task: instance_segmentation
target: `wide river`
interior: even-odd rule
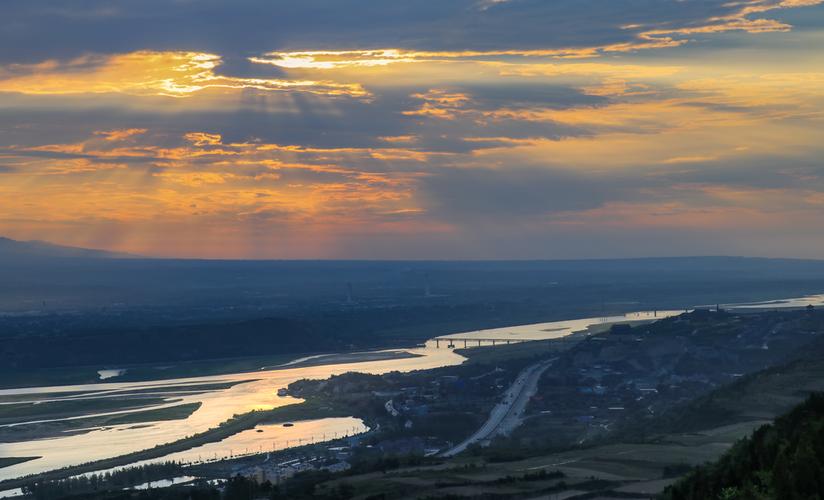
[[[139,424],[117,425],[91,429],[87,432],[53,438],[0,444],[0,457],[37,457],[41,458],[0,469],[0,481],[138,451],[174,441],[212,428],[236,415],[258,409],[269,409],[298,402],[290,397],[277,397],[277,391],[300,379],[324,379],[334,375],[352,371],[375,374],[397,371],[405,372],[460,364],[466,359],[447,347],[448,341],[441,340],[437,348],[434,338],[421,347],[404,350],[417,356],[398,359],[292,366],[287,365],[251,372],[145,382],[104,382],[93,384],[0,390],[0,398],[11,396],[22,397],[18,402],[64,399],[92,399],[118,397],[141,390],[164,388],[175,393],[170,402],[153,408],[186,403],[201,403],[201,407],[186,419]],[[331,418],[294,423],[293,427],[267,425],[237,434],[221,442],[209,444],[162,458],[191,462],[295,446],[367,431],[362,421],[354,418]],[[510,327],[448,335],[448,338],[534,340],[560,338],[592,326],[620,322],[658,319],[683,312],[679,311],[632,312],[621,316],[597,317]],[[770,308],[824,304],[824,296],[818,295],[760,306]],[[243,382],[226,389],[209,388],[201,392],[180,395],[174,387],[212,384],[225,382]],[[462,339],[455,347],[463,347]]]

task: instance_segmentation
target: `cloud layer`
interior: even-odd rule
[[[310,0],[303,2],[89,2],[71,9],[58,2],[4,2],[0,15],[0,234],[157,255],[272,258],[549,258],[726,253],[823,257],[824,235],[810,231],[824,215],[824,57],[817,48],[824,38],[820,0],[680,1],[540,0],[383,2]],[[790,16],[806,12],[804,28],[794,30]]]

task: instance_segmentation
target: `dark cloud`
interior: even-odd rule
[[[136,157],[132,156],[109,156],[101,157],[98,155],[91,154],[51,151],[8,149],[0,149],[0,155],[35,158],[58,159],[82,159],[94,161],[101,161],[109,163],[131,163],[140,164],[155,161],[159,158],[147,156]]]
[[[700,185],[737,190],[787,189],[824,192],[824,166],[808,160],[772,156],[759,159],[748,158],[735,161],[702,161],[669,169],[627,168],[615,173],[566,170],[536,166],[524,166],[493,168],[446,168],[436,171],[423,179],[419,189],[428,213],[437,218],[468,226],[499,222],[517,224],[562,213],[580,212],[598,208],[613,202],[640,203],[657,203],[706,200],[706,193],[701,192]],[[711,203],[735,205],[734,201],[713,199]]]
[[[460,87],[459,90],[465,92],[471,96],[473,109],[484,110],[491,110],[503,108],[514,109],[533,109],[537,107],[553,109],[565,109],[573,107],[590,106],[603,104],[607,101],[605,97],[586,94],[572,87],[542,83],[512,82],[514,83],[499,83],[495,85],[477,85]]]
[[[628,188],[606,177],[591,177],[573,172],[540,168],[510,167],[497,169],[482,168],[462,169],[445,169],[423,179],[420,189],[428,213],[447,220],[466,222],[539,217],[559,212],[587,210],[599,207],[608,201],[614,201],[627,197]]]
[[[655,177],[646,177],[643,173],[638,176],[650,179],[658,179],[663,185],[682,183],[708,184],[731,187],[762,189],[814,189],[824,191],[824,164],[808,158],[800,158],[789,156],[766,155],[757,158],[753,157],[711,160],[679,165],[678,168],[669,170],[657,168]]]
[[[0,61],[35,61],[53,58],[69,58],[87,53],[126,52],[141,49],[210,51],[229,57],[242,57],[282,49],[399,47],[428,50],[466,50],[534,49],[586,47],[633,41],[641,28],[626,29],[627,25],[663,26],[670,28],[695,25],[711,17],[728,15],[739,7],[725,0],[634,0],[630,3],[613,0],[514,0],[493,4],[486,9],[480,0],[417,0],[376,2],[372,0],[241,0],[230,2],[215,0],[169,2],[158,0],[135,2],[124,0],[83,0],[67,4],[62,1],[5,0],[0,8]]]
[[[425,94],[429,87],[371,88],[374,98],[368,102],[356,99],[329,99],[319,96],[302,94],[276,95],[254,90],[244,91],[238,105],[223,110],[186,110],[168,114],[161,106],[138,109],[118,107],[116,101],[107,106],[106,96],[96,98],[97,106],[91,109],[79,103],[74,109],[71,96],[14,96],[14,107],[0,108],[0,122],[19,125],[0,129],[0,147],[12,145],[33,146],[42,144],[80,142],[97,131],[124,128],[146,128],[155,132],[151,137],[153,146],[174,147],[185,132],[200,131],[220,134],[225,142],[243,142],[255,140],[286,145],[293,144],[319,148],[377,148],[392,147],[381,137],[410,135],[418,138],[413,148],[427,151],[462,152],[500,145],[499,141],[466,142],[463,138],[556,138],[589,135],[587,130],[546,120],[531,121],[515,117],[485,118],[481,113],[503,109],[561,109],[597,106],[607,103],[606,98],[588,95],[570,87],[506,82],[495,85],[453,87],[450,91],[465,93],[469,98],[453,121],[403,114],[419,108],[425,100],[410,96]]]

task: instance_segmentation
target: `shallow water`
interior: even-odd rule
[[[364,433],[369,430],[362,420],[351,417],[299,421],[293,422],[293,426],[285,427],[281,424],[264,424],[231,436],[223,441],[206,444],[202,446],[163,457],[160,461],[174,460],[189,463],[209,461],[280,450],[297,446],[328,441]]]
[[[0,491],[0,498],[4,498],[22,496],[23,494],[22,489],[20,488],[16,488],[14,489],[4,490]]]
[[[0,443],[0,457],[38,456],[42,458],[0,469],[0,480],[8,479],[138,451],[174,441],[210,429],[236,415],[259,409],[270,409],[300,401],[290,397],[277,397],[277,391],[300,379],[321,379],[351,371],[376,374],[398,371],[405,372],[460,364],[466,359],[445,346],[449,343],[432,339],[423,347],[405,350],[418,356],[408,358],[295,367],[286,366],[254,372],[143,382],[106,382],[94,384],[0,390],[0,397],[11,395],[31,395],[33,399],[49,393],[49,398],[60,398],[61,393],[82,393],[64,396],[73,399],[111,397],[123,392],[162,387],[171,390],[176,386],[228,382],[244,382],[227,389],[211,390],[201,393],[176,395],[180,400],[176,404],[201,402],[201,407],[186,419],[142,424],[129,424],[93,429],[83,434],[14,443]],[[269,447],[295,446],[324,435],[329,438],[349,427],[365,431],[362,421],[351,419],[324,419],[299,423],[289,429],[279,426],[262,426],[263,433],[245,431],[221,442],[163,457],[157,461],[172,459],[190,461],[241,452],[246,449],[268,451]],[[465,339],[469,348],[478,345],[477,339],[528,340],[560,338],[592,326],[619,322],[658,319],[678,314],[683,311],[633,312],[619,316],[587,318],[476,331],[444,336],[456,340],[456,347],[462,347]],[[806,305],[811,299],[788,299],[782,303]],[[814,298],[824,299],[824,295]]]
[[[97,372],[100,380],[105,380],[121,376],[125,374],[127,370],[123,369],[102,369]]]
[[[115,456],[150,448],[156,445],[171,442],[212,428],[236,415],[259,409],[269,409],[301,401],[290,397],[277,397],[277,390],[303,378],[321,379],[350,371],[379,374],[397,370],[406,371],[458,364],[465,359],[448,349],[421,348],[409,350],[423,355],[411,358],[356,363],[323,365],[151,382],[111,383],[1,390],[0,396],[9,395],[57,393],[83,391],[94,397],[100,397],[115,391],[221,382],[244,382],[227,389],[180,396],[176,404],[200,402],[202,406],[185,420],[164,421],[148,424],[128,424],[95,429],[83,434],[14,443],[0,443],[0,457],[42,456],[42,458],[0,469],[0,480],[7,479]],[[297,426],[282,429],[283,436],[306,428],[307,436],[324,432],[322,428]],[[336,422],[326,422],[330,435],[337,431]],[[83,397],[73,395],[72,400]]]
[[[182,476],[173,478],[144,483],[131,489],[139,490],[143,490],[173,486],[174,485],[187,483],[193,481],[198,478],[192,476]]]
[[[811,305],[815,307],[819,307],[824,306],[824,294],[810,295],[804,297],[752,303],[736,304],[725,304],[721,306],[730,309],[773,309],[796,308],[802,308]]]

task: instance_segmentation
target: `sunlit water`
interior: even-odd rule
[[[290,397],[277,397],[277,391],[300,379],[324,379],[334,375],[352,371],[375,374],[397,371],[405,372],[460,364],[466,359],[445,346],[449,342],[429,340],[424,347],[406,350],[418,356],[409,358],[311,366],[286,366],[254,372],[147,382],[106,382],[94,384],[0,390],[0,396],[52,394],[79,392],[83,394],[63,396],[72,399],[111,397],[120,392],[151,388],[223,382],[244,382],[227,389],[175,396],[179,400],[165,405],[201,402],[201,407],[186,419],[139,424],[118,425],[92,429],[88,432],[54,438],[12,443],[0,443],[0,457],[19,457],[38,456],[42,458],[0,469],[0,480],[8,479],[116,456],[146,449],[208,430],[236,415],[259,409],[270,409],[300,401]],[[347,431],[362,432],[366,430],[362,421],[352,418],[297,422],[294,427],[261,426],[262,434],[251,429],[221,441],[152,461],[179,460],[190,462],[243,453],[247,450],[269,451],[334,437]],[[684,311],[633,312],[619,316],[588,318],[477,331],[444,336],[458,341],[456,347],[463,347],[463,339],[467,339],[469,348],[478,344],[470,339],[533,340],[560,338],[592,326],[621,322],[659,319],[677,314]],[[783,301],[796,307],[812,303],[808,298]],[[814,296],[820,303],[824,296]]]
[[[369,430],[362,420],[351,417],[329,418],[294,422],[291,427],[285,427],[281,424],[265,424],[239,433],[219,442],[209,443],[202,446],[163,457],[160,461],[172,460],[190,463],[201,462],[281,450],[298,446],[328,441],[360,434]]]
[[[182,476],[173,478],[144,483],[136,486],[131,489],[138,490],[144,490],[156,488],[162,488],[172,486],[174,485],[188,483],[198,478],[191,476]]]
[[[286,425],[283,423],[261,424],[251,429],[243,431],[218,442],[207,443],[203,445],[157,458],[133,463],[129,466],[139,466],[170,461],[192,464],[199,464],[278,451],[290,448],[352,437],[370,431],[361,419],[350,417],[339,417],[291,422]],[[117,466],[112,468],[98,470],[84,475],[112,473],[128,466]],[[0,499],[4,496],[0,491]]]
[[[723,307],[730,309],[774,309],[797,308],[802,308],[811,305],[815,307],[819,307],[824,306],[824,294],[812,295],[803,297],[751,303],[739,304],[724,304]]]
[[[127,370],[123,369],[105,369],[97,371],[100,380],[105,380],[121,376],[126,373]]]

